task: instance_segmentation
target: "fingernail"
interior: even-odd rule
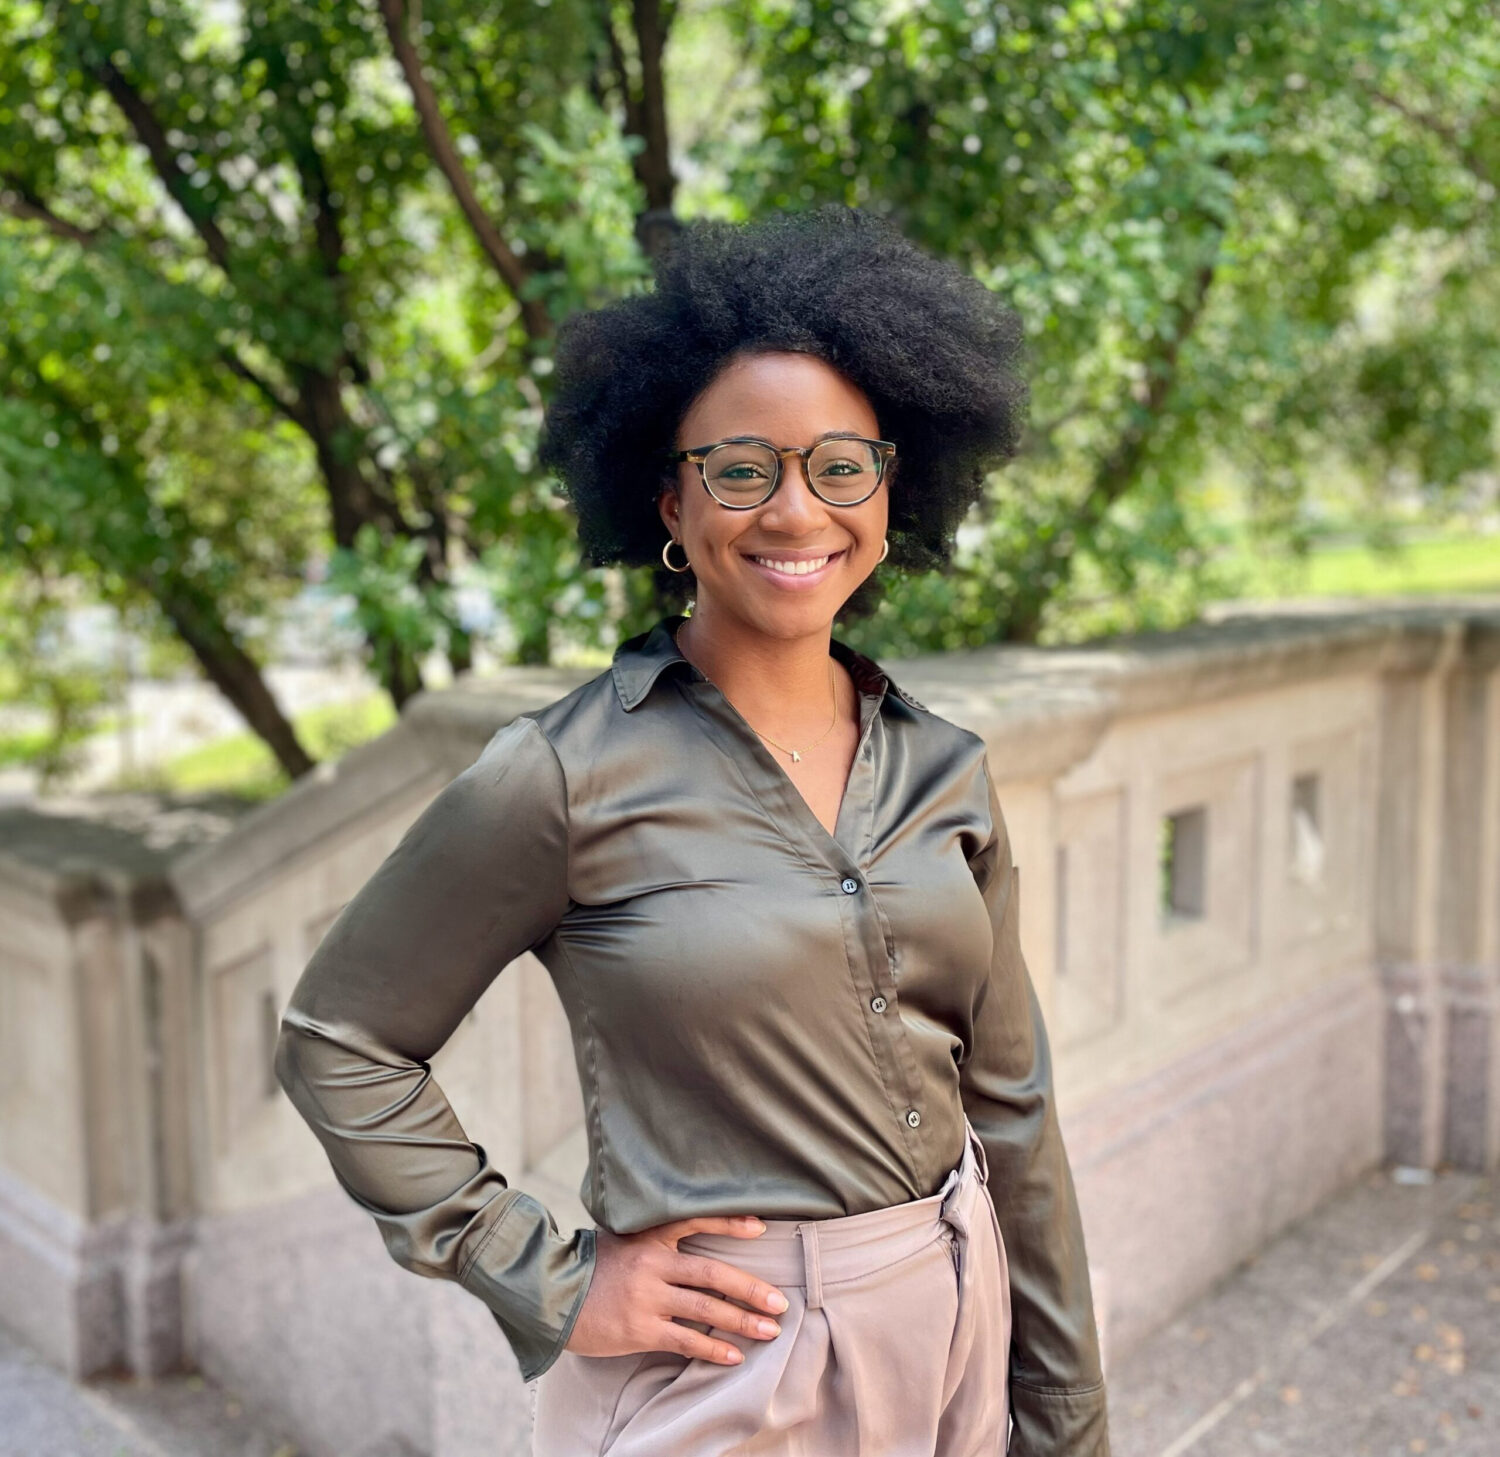
[[[776,1322],[770,1320],[762,1319],[757,1322],[757,1330],[761,1335],[769,1337],[779,1334],[780,1328]]]
[[[730,1353],[730,1364],[737,1364],[743,1360],[743,1352],[736,1348],[731,1348]]]
[[[765,1228],[764,1222],[756,1216],[745,1216],[744,1221],[749,1227],[761,1230]]]
[[[787,1310],[788,1302],[785,1296],[778,1292],[773,1292],[768,1298],[767,1303],[771,1308],[779,1312]]]

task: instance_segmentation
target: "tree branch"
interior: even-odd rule
[[[633,0],[632,17],[641,70],[642,89],[640,110],[641,134],[647,145],[637,156],[639,164],[638,175],[646,191],[648,209],[671,212],[675,186],[669,155],[663,61],[669,18],[663,14],[660,0]]]
[[[298,172],[304,194],[312,205],[314,236],[325,274],[334,287],[342,314],[344,293],[343,264],[345,245],[341,217],[322,157],[310,137],[300,139],[294,148]],[[371,382],[370,369],[358,352],[345,344],[343,358],[355,383],[364,386]]]
[[[341,223],[333,199],[332,190],[321,156],[309,137],[301,140],[294,148],[299,177],[304,192],[313,208],[314,235],[326,276],[337,282],[341,277],[344,246]]]
[[[275,386],[251,368],[233,348],[226,347],[221,350],[220,357],[228,369],[239,378],[252,386],[269,404],[275,410],[307,433],[311,433],[311,424],[305,412],[296,400],[285,395]]]
[[[539,340],[551,334],[551,320],[540,301],[523,299],[522,291],[532,274],[520,257],[510,248],[482,206],[453,141],[413,41],[407,33],[405,0],[379,0],[379,6],[393,51],[409,87],[428,146],[485,255],[521,304],[523,326],[531,340]]]
[[[614,26],[610,0],[600,0],[600,15],[624,111],[624,133],[640,138],[644,144],[632,157],[632,170],[646,197],[646,208],[636,220],[636,237],[647,257],[660,257],[668,251],[679,225],[673,211],[676,181],[671,165],[663,65],[664,48],[676,7],[662,4],[660,0],[633,0],[631,11],[633,33],[642,77],[639,97],[631,83],[626,57]]]
[[[99,230],[84,229],[61,218],[22,180],[7,174],[0,174],[0,209],[23,221],[40,223],[57,238],[85,246],[92,246],[100,236]]]
[[[1207,304],[1217,265],[1221,231],[1215,238],[1212,252],[1194,273],[1188,296],[1177,310],[1175,332],[1149,360],[1149,379],[1143,395],[1132,403],[1130,417],[1109,454],[1097,465],[1082,501],[1034,565],[1027,582],[1008,601],[1006,637],[1016,641],[1035,641],[1047,602],[1064,588],[1071,576],[1075,560],[1074,543],[1097,527],[1114,503],[1136,484],[1152,439],[1178,377],[1181,347],[1195,330]]]
[[[644,136],[644,123],[639,102],[632,87],[626,58],[613,24],[611,0],[599,0],[601,21],[608,42],[610,57],[621,98],[625,120],[624,130],[630,135]]]
[[[1492,186],[1500,186],[1500,182],[1480,155],[1455,127],[1439,118],[1410,106],[1398,98],[1376,88],[1371,93],[1374,99],[1421,129],[1429,132],[1444,142],[1475,177]]]
[[[140,570],[131,578],[151,595],[197,660],[205,677],[233,705],[256,735],[268,746],[290,779],[300,778],[314,768],[316,763],[300,742],[292,723],[287,719],[259,667],[221,615],[217,601],[175,571],[162,574]]]
[[[96,66],[96,74],[129,123],[138,141],[146,150],[158,177],[192,224],[214,262],[225,271],[229,270],[230,252],[228,241],[179,165],[161,122],[137,89],[109,59]]]

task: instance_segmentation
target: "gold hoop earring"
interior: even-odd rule
[[[877,564],[882,562],[887,558],[889,547],[889,539],[887,537],[883,539],[881,553],[877,560]]]
[[[682,567],[673,566],[668,557],[671,545],[680,544],[675,537],[669,537],[662,549],[661,555],[663,563],[667,569],[675,573],[681,573],[687,571],[690,565],[684,547],[684,563]]]

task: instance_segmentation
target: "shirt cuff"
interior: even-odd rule
[[[1012,1376],[1009,1383],[1010,1405],[1013,1427],[1007,1452],[1009,1457],[1109,1457],[1106,1391],[1104,1381],[1078,1387],[1038,1387]]]
[[[483,1236],[459,1274],[459,1284],[485,1303],[514,1351],[524,1380],[534,1380],[554,1364],[570,1337],[591,1283],[596,1260],[596,1230],[586,1226],[565,1237],[559,1230],[549,1210],[531,1195],[517,1191],[497,1220]]]

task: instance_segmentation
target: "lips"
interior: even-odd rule
[[[842,549],[833,553],[795,555],[786,553],[744,554],[746,559],[763,578],[782,588],[796,589],[814,586],[826,578],[836,567],[846,553]]]
[[[815,571],[826,565],[833,555],[829,553],[818,557],[797,559],[773,558],[753,554],[752,559],[761,565],[782,573],[800,575]]]

